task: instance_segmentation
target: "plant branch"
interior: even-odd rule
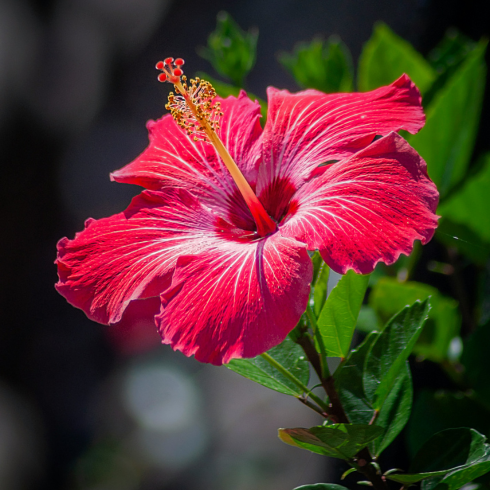
[[[321,365],[319,355],[314,346],[310,337],[305,334],[296,341],[303,349],[309,361],[312,365],[319,376],[320,380],[329,400],[329,405],[327,411],[329,419],[337,423],[350,423],[349,419],[342,405],[340,398],[336,389],[334,377],[329,373],[326,377],[322,375]],[[376,490],[388,490],[387,484],[383,476],[379,474],[375,467],[372,465],[373,459],[368,449],[364,448],[356,454],[355,460],[350,464],[358,471],[364,475],[372,484]]]
[[[305,405],[319,414],[323,417],[328,419],[328,413],[310,401],[305,397],[298,397],[298,400]]]
[[[361,473],[372,483],[373,487],[377,490],[388,490],[388,485],[387,485],[385,477],[378,473],[377,469],[371,464],[373,460],[368,449],[365,448],[356,455],[356,469]]]
[[[323,376],[323,371],[321,367],[320,356],[314,346],[310,337],[306,335],[304,335],[297,340],[298,344],[302,347],[310,363],[311,363],[318,375],[321,383],[329,399],[329,405],[327,411],[331,420],[337,423],[350,423],[350,422],[343,408],[336,390],[333,376],[328,372],[327,376]]]
[[[322,377],[322,369],[319,356],[314,347],[308,334],[300,336],[295,342],[302,347],[305,353],[310,364],[311,364],[320,380]]]

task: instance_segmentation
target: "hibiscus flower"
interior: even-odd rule
[[[313,270],[308,251],[318,250],[329,267],[342,274],[351,269],[362,274],[370,273],[379,261],[389,264],[412,251],[414,240],[429,242],[437,225],[438,191],[427,174],[425,161],[396,131],[417,132],[425,122],[419,91],[405,74],[390,85],[366,93],[326,94],[309,89],[295,94],[269,87],[267,123],[261,129],[259,103],[250,101],[243,90],[238,97],[218,98],[207,82],[181,79],[183,60],[167,60],[156,65],[164,72],[159,76],[176,84],[177,95],[170,94],[169,108],[173,114],[148,123],[150,145],[136,160],[111,175],[112,180],[146,187],[124,212],[98,220],[89,219],[73,240],[63,238],[58,245],[58,291],[90,318],[104,324],[121,325],[152,316],[164,343],[200,361],[219,365],[235,358],[251,358],[281,343],[305,312]]]

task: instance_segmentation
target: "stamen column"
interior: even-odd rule
[[[158,79],[163,82],[167,81],[174,84],[176,90],[184,99],[186,104],[197,124],[189,123],[185,117],[185,111],[172,105],[174,95],[170,94],[168,106],[175,120],[189,135],[196,131],[202,132],[206,135],[209,142],[213,145],[223,161],[235,182],[251,212],[257,226],[257,233],[262,237],[277,231],[277,225],[268,214],[215,131],[216,121],[210,121],[211,116],[215,116],[219,107],[210,103],[216,94],[211,85],[207,82],[196,79],[199,83],[199,88],[204,87],[205,102],[200,105],[198,100],[193,100],[192,94],[187,88],[184,77],[184,85],[181,80],[183,73],[181,67],[185,62],[181,59],[166,58],[164,62],[157,63],[156,68],[162,71]],[[196,87],[196,81],[192,80],[192,86]],[[172,68],[172,63],[177,66]]]

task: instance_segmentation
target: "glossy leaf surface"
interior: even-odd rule
[[[233,360],[225,365],[230,369],[247,378],[269,388],[284,394],[295,396],[301,396],[303,393],[298,386],[274,368],[264,359],[260,355],[252,359],[239,359]],[[267,353],[305,385],[307,385],[309,378],[309,365],[300,346],[295,344],[288,336],[282,343]]]
[[[350,421],[354,423],[367,424],[370,422],[374,414],[374,410],[364,391],[363,381],[364,367],[366,361],[366,357],[379,335],[377,332],[371,332],[357,348],[351,351],[349,355],[342,363],[334,375],[336,388],[345,411]]]
[[[315,453],[347,460],[354,456],[358,451],[367,446],[367,444],[381,435],[383,429],[375,426],[356,424],[334,424],[336,425],[311,427],[310,429],[301,428],[285,429],[279,429],[279,438],[285,443],[308,450]]]
[[[409,419],[412,405],[413,390],[410,369],[407,361],[406,361],[393,386],[380,409],[379,413],[375,421],[374,425],[383,428],[383,434],[377,439],[370,444],[370,449],[373,455],[378,456],[389,446],[405,426]]]
[[[422,484],[422,490],[428,490],[436,489],[441,490],[457,490],[463,487],[467,483],[471,482],[490,471],[490,446],[486,444],[486,448],[485,455],[470,465],[450,472],[442,477],[437,477],[430,480],[425,480]]]
[[[331,292],[323,307],[317,323],[324,342],[325,348],[329,357],[346,357],[349,350],[358,315],[361,307],[369,280],[369,276],[356,274],[351,270],[341,278],[337,285]]]
[[[373,408],[380,409],[394,386],[409,356],[427,318],[430,307],[428,301],[421,302],[417,301],[411,306],[403,309],[389,322],[374,343],[368,355],[364,375],[364,389],[368,398],[372,401]]]
[[[341,365],[335,374],[336,386],[344,409],[351,422],[367,424],[371,422],[375,413],[371,403],[364,390],[363,381],[367,355],[375,342],[381,334],[376,332],[371,332],[360,346],[351,352],[349,356]],[[381,427],[383,431],[380,437],[370,444],[370,451],[377,456],[390,444],[403,428],[407,422],[410,414],[413,392],[409,367],[406,361],[392,387],[388,394],[375,420],[374,425]]]
[[[410,469],[410,473],[404,474],[391,474],[386,478],[402,483],[415,483],[424,479],[443,475],[456,470],[467,469],[473,464],[477,462],[485,461],[488,453],[485,436],[472,429],[464,428],[459,428],[455,429],[449,429],[438,433],[431,437],[422,447],[415,456]]]

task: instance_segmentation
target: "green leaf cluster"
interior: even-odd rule
[[[299,85],[303,88],[313,88],[327,93],[340,92],[349,92],[353,90],[354,74],[352,58],[348,49],[338,36],[331,36],[326,42],[321,39],[315,39],[310,43],[301,43],[296,46],[293,53],[282,52],[278,58],[280,62],[293,76]]]
[[[484,62],[484,56],[487,42],[482,42],[469,54],[454,73],[434,96],[427,110],[425,128],[417,134],[409,137],[409,142],[418,151],[428,164],[429,175],[438,187],[442,199],[448,196],[449,191],[462,181],[466,174],[471,159],[479,121],[484,91],[486,68]]]
[[[437,77],[437,71],[414,49],[412,45],[395,34],[386,24],[380,22],[374,25],[373,35],[364,46],[359,60],[358,77],[358,87],[360,91],[368,91],[391,83],[405,73],[408,74],[423,94],[427,91]]]
[[[404,427],[408,419],[412,402],[412,385],[407,360],[427,318],[430,307],[427,300],[402,309],[380,332],[371,332],[357,349],[350,350],[350,344],[369,279],[351,272],[343,276],[325,300],[325,294],[328,289],[328,268],[316,253],[312,258],[314,270],[309,313],[286,340],[263,356],[248,360],[234,360],[227,366],[240,374],[279,392],[303,399],[308,398],[317,403],[321,410],[328,410],[328,403],[324,402],[308,386],[308,364],[301,346],[307,336],[324,362],[331,352],[343,359],[335,373],[333,379],[347,417],[350,423],[328,425],[311,428],[281,429],[278,436],[286,443],[324,455],[350,460],[362,449],[368,446],[373,455],[378,456],[388,446]]]
[[[216,30],[209,35],[207,46],[199,49],[198,53],[212,64],[217,73],[229,80],[237,87],[242,87],[245,78],[255,64],[258,35],[258,29],[251,29],[247,32],[243,31],[227,12],[222,11],[218,14]]]
[[[390,320],[380,332],[371,332],[357,349],[353,350],[341,365],[335,374],[336,385],[345,410],[350,420],[355,423],[370,423],[383,428],[382,435],[370,445],[373,453],[376,457],[393,441],[408,421],[412,402],[412,387],[410,371],[408,367],[407,360],[427,318],[430,307],[427,300],[423,302],[415,302],[411,307],[406,307]]]

